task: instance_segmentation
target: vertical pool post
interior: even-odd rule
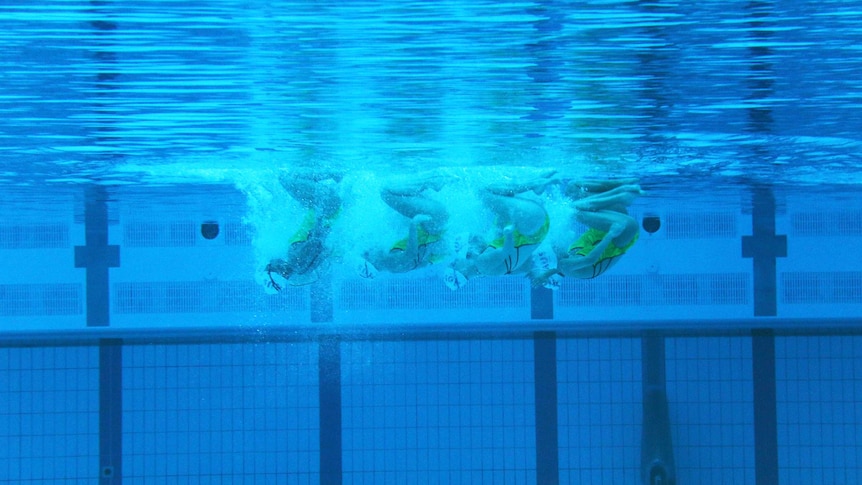
[[[755,477],[757,485],[778,485],[777,404],[775,374],[775,341],[773,331],[767,327],[752,331],[752,353]],[[754,187],[752,199],[752,235],[743,237],[742,244],[742,256],[753,259],[754,317],[777,317],[777,257],[787,257],[787,241],[785,235],[776,235],[775,228],[776,203],[770,187]],[[773,122],[772,103],[760,101],[768,100],[775,95],[776,76],[773,67],[774,57],[769,46],[774,40],[775,2],[754,0],[747,4],[747,32],[751,37],[749,73],[746,79],[750,90],[748,99],[754,101],[753,106],[748,109],[748,128],[752,133],[771,134]],[[754,145],[750,148],[754,159],[773,158],[765,144]]]
[[[752,353],[755,475],[757,485],[778,485],[777,404],[776,388],[775,345],[774,334],[769,328],[752,330]],[[752,236],[744,236],[742,242],[742,256],[753,258],[754,300],[754,314],[758,317],[777,316],[777,291],[776,258],[788,256],[786,235],[775,235],[775,202],[771,189],[759,187],[754,189],[752,201]]]
[[[777,316],[777,287],[776,264],[777,258],[787,256],[787,244],[786,235],[776,235],[775,228],[775,216],[776,210],[774,198],[771,189],[760,187],[754,189],[752,204],[752,235],[742,237],[742,257],[753,259],[754,309],[754,316]]]
[[[101,339],[99,347],[99,485],[116,485],[122,482],[121,468],[122,462],[122,410],[123,406],[122,377],[122,339]]]
[[[536,466],[537,484],[559,484],[558,398],[557,383],[556,333],[551,331],[536,331],[534,335],[534,374],[536,453]],[[553,320],[553,294],[551,290],[540,288],[531,291],[531,319]]]
[[[558,404],[557,383],[556,336],[554,332],[536,332],[534,336],[535,413],[536,425],[536,462],[537,484],[559,484],[559,477]]]
[[[107,195],[105,187],[93,186],[85,189],[84,202],[85,246],[75,246],[74,262],[75,268],[84,268],[86,272],[86,326],[91,327],[106,327],[110,325],[110,301],[109,268],[120,266],[119,246],[108,244],[108,218]],[[121,466],[122,458],[122,341],[118,339],[101,339],[99,345],[99,483],[103,485],[115,485],[122,482]]]
[[[551,320],[554,318],[553,293],[550,289],[542,288],[531,288],[531,319],[536,320]]]
[[[108,326],[110,322],[109,310],[110,306],[109,293],[109,268],[120,266],[120,255],[119,246],[108,244],[108,221],[107,196],[105,188],[101,186],[92,186],[85,190],[84,222],[85,226],[85,246],[75,246],[74,259],[74,267],[79,268],[84,268],[86,272],[86,326]]]
[[[642,482],[646,485],[674,485],[676,481],[668,402],[666,390],[665,338],[652,332],[642,336],[642,370],[643,418],[641,449],[641,460]]]
[[[342,407],[340,338],[335,334],[322,336],[318,345],[319,424],[319,456],[320,484],[325,485],[341,485],[343,472],[342,455]],[[324,324],[333,322],[332,282],[327,279],[318,282],[312,286],[310,293],[311,305],[311,322]]]
[[[332,295],[332,285],[331,278],[326,277],[310,286],[310,319],[312,323],[332,323],[334,316],[334,309]]]
[[[340,343],[337,336],[324,336],[319,343],[318,377],[319,381],[319,439],[320,481],[321,485],[341,485],[343,469],[342,462],[342,414]]]
[[[753,331],[752,343],[753,392],[755,481],[758,485],[778,485],[778,451],[777,428],[777,403],[775,374],[776,370],[775,361],[775,346],[773,332],[767,328]]]

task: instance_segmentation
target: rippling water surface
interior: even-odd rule
[[[287,166],[391,174],[438,167],[490,167],[503,173],[526,167],[553,167],[577,176],[635,175],[658,186],[677,187],[767,184],[862,184],[862,10],[855,1],[717,1],[695,2],[635,1],[516,2],[476,1],[335,2],[210,0],[205,1],[59,1],[8,2],[0,6],[0,179],[2,186],[77,183],[146,184],[229,182]]]

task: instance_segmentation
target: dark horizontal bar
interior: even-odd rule
[[[137,329],[110,327],[93,327],[69,330],[0,332],[0,346],[93,345],[106,338],[122,339],[125,344],[171,342],[207,343],[244,341],[255,342],[282,341],[315,341],[323,338],[335,336],[342,340],[399,340],[530,339],[535,332],[555,332],[558,338],[629,338],[647,332],[666,337],[683,336],[750,336],[752,329],[770,329],[777,336],[826,335],[832,336],[862,335],[862,318],[827,319],[745,318],[724,320],[608,321],[545,321],[422,324],[398,325],[391,324],[365,325],[330,324],[316,325],[250,326],[239,324],[235,326]]]

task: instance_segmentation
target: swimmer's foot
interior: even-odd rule
[[[422,190],[430,189],[436,191],[441,190],[446,184],[448,180],[445,176],[438,173],[433,172],[424,175],[419,182],[422,186]]]
[[[616,209],[628,207],[637,197],[646,194],[639,185],[621,185],[609,191],[596,194],[591,194],[585,197],[575,199],[573,206],[576,210],[583,211],[595,211],[609,209]]]
[[[331,171],[323,171],[313,175],[312,179],[316,181],[324,181],[331,180],[337,183],[341,181],[343,177],[343,173],[339,172]]]
[[[290,185],[297,179],[308,180],[306,181],[317,182],[331,180],[335,182],[340,182],[343,177],[343,173],[337,171],[325,169],[318,170],[314,170],[307,168],[300,168],[296,169],[280,169],[279,179],[282,184]]]
[[[510,179],[504,182],[490,184],[485,188],[491,194],[507,196],[513,196],[532,191],[537,195],[541,195],[549,185],[556,183],[562,183],[555,169],[548,169],[532,179],[528,179],[522,182],[514,182]]]
[[[445,176],[437,174],[427,174],[424,176],[418,177],[410,177],[398,176],[384,187],[384,191],[395,195],[404,196],[416,196],[428,189],[435,191],[439,191],[446,185],[447,181]]]
[[[541,195],[549,185],[563,183],[556,169],[548,169],[531,181],[527,182],[527,187],[537,195]]]
[[[596,210],[595,206],[591,200],[589,198],[580,200],[574,202],[573,207],[578,211],[594,211]]]

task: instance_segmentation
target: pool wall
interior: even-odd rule
[[[213,189],[218,196],[165,206],[126,204],[123,191],[92,187],[80,193],[54,194],[34,218],[7,201],[0,235],[0,384],[0,450],[0,483],[411,483],[639,483],[656,459],[681,483],[852,483],[859,482],[862,384],[856,365],[862,355],[862,261],[856,249],[862,237],[862,205],[850,195],[829,199],[777,194],[760,189],[707,206],[635,205],[632,215],[660,217],[661,229],[642,238],[612,272],[592,281],[567,281],[559,291],[536,290],[517,278],[475,280],[454,294],[434,278],[347,279],[267,296],[250,277],[252,234],[233,208],[242,196],[228,188]],[[217,221],[221,230],[215,239],[204,239],[199,229],[205,221]]]

